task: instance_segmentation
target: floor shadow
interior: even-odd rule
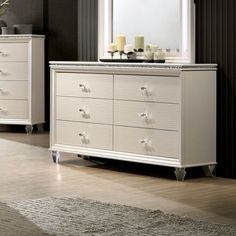
[[[138,175],[148,176],[167,179],[174,180],[175,180],[174,168],[155,165],[147,164],[132,162],[116,160],[99,158],[95,157],[89,157],[91,158],[87,159],[87,163],[83,161],[82,162],[80,157],[78,160],[74,159],[63,161],[60,163],[65,166],[69,166],[76,165],[83,166],[85,165],[90,167],[91,168],[95,168],[113,171],[119,172],[123,172]],[[204,177],[204,173],[202,169],[203,168],[197,167],[193,168],[188,168],[187,171],[186,180],[191,179]]]

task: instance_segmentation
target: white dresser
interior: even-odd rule
[[[174,167],[177,180],[184,180],[187,167],[203,166],[206,174],[212,176],[216,161],[216,65],[140,64],[89,63],[75,62],[51,62],[51,125],[50,140],[53,160],[58,164],[60,156],[59,152],[67,152],[87,156],[91,156],[151,164]]]
[[[45,118],[44,117],[44,36],[36,35],[1,35],[0,38],[0,124],[17,125],[26,125],[26,129],[27,133],[32,133],[33,125],[44,123]]]

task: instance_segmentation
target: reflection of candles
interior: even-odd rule
[[[144,36],[140,35],[137,35],[135,38],[135,49],[137,50],[142,49],[143,51],[144,47]]]
[[[126,43],[126,39],[125,35],[120,35],[118,36],[117,37],[117,50],[120,51],[124,51],[124,47]]]
[[[151,47],[151,51],[154,53],[158,51],[158,46],[154,44],[151,44],[150,47]]]
[[[117,51],[117,47],[115,43],[110,43],[108,46],[108,51],[111,52],[116,52]]]

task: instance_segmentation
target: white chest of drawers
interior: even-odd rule
[[[44,36],[36,35],[15,35],[3,36],[0,36],[0,124],[17,125],[26,125],[27,134],[32,132],[33,125],[44,123],[44,48]]]
[[[53,161],[59,163],[59,152],[68,152],[83,155],[159,165],[174,167],[177,180],[183,180],[185,175],[185,168],[190,167],[203,166],[207,174],[211,174],[216,163],[216,65],[174,65],[118,64],[66,62],[51,62],[51,127],[50,138]]]

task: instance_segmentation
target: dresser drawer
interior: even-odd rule
[[[99,98],[103,98],[112,99],[113,97],[113,75],[99,74],[90,74],[70,73],[57,73],[56,78],[57,76],[57,81],[56,94],[61,96],[84,97]]]
[[[27,61],[29,60],[28,51],[28,43],[15,43],[7,42],[5,43],[0,43],[0,61],[16,61],[14,62],[21,61]]]
[[[28,62],[0,62],[0,80],[28,80]]]
[[[108,125],[101,125],[85,123],[76,122],[62,121],[57,121],[56,136],[56,140],[57,144],[73,146],[102,149],[107,150],[112,150],[112,126]]]
[[[140,127],[147,128],[151,128],[171,130],[179,130],[180,120],[180,104],[155,103],[151,102],[145,102],[123,101],[114,101],[114,121],[115,125]]]
[[[149,129],[119,127],[115,126],[114,129],[114,151],[133,153],[148,155],[160,156],[174,158],[178,158],[179,154],[179,133],[174,131],[165,131]]]
[[[113,120],[113,101],[111,100],[97,99],[81,98],[63,97],[57,97],[57,113],[56,115],[57,119],[75,121],[89,122],[96,123],[108,124],[112,124]]]
[[[162,102],[173,103],[180,103],[180,91],[181,93],[180,78],[178,77],[156,76],[145,76],[123,75],[114,75],[114,98],[117,99],[127,100],[146,101]]]
[[[8,119],[28,119],[29,117],[28,101],[10,100],[0,100],[0,120],[1,118]]]
[[[0,81],[0,99],[20,99],[27,100],[28,98],[28,82],[26,81]]]

